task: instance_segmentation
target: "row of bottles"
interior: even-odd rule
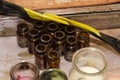
[[[28,47],[28,52],[35,55],[35,62],[38,66],[40,69],[49,68],[59,68],[60,58],[62,56],[64,56],[65,60],[69,61],[70,63],[72,60],[72,58],[75,51],[79,49],[84,47],[88,47],[90,42],[90,38],[89,33],[83,30],[75,28],[74,26],[69,26],[53,22],[46,22],[40,21],[36,21],[34,22],[34,26],[31,30],[29,27],[26,23],[22,23],[18,24],[17,29],[17,39],[18,45],[22,48]]]

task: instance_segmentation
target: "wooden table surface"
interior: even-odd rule
[[[34,64],[34,56],[30,55],[28,54],[30,53],[28,53],[26,48],[23,49],[23,48],[18,47],[16,39],[16,36],[11,36],[13,37],[0,37],[0,64],[1,64],[0,67],[0,80],[10,80],[9,77],[9,72],[12,65],[22,61],[24,61],[22,60],[30,62]],[[96,37],[91,36],[91,44],[90,44],[91,46],[99,49],[104,52],[106,57],[107,57],[108,65],[108,75],[109,79],[107,80],[120,80],[120,55],[118,55],[118,53],[111,47],[102,41],[95,38]],[[61,57],[61,61],[60,66],[61,64],[60,68],[65,71],[68,76],[69,71],[71,67],[71,63],[66,61],[65,61],[63,57]],[[117,29],[101,30],[101,32],[105,33],[118,38],[120,39],[120,28]]]

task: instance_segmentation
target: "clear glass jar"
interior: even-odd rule
[[[104,52],[102,52],[99,50],[95,48],[91,47],[85,47],[87,48],[78,49],[80,50],[76,51],[73,57],[72,61],[73,67],[70,72],[69,75],[70,79],[68,80],[106,80],[107,78],[106,74],[107,62],[105,57],[103,53]]]
[[[10,75],[11,79],[9,80],[38,80],[39,76],[39,69],[38,69],[36,65],[35,67],[35,65],[28,62],[21,62],[17,64],[15,64],[15,65],[11,67],[10,71]]]

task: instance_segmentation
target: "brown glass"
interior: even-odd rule
[[[44,33],[44,28],[46,25],[44,24],[47,24],[43,21],[35,21],[34,24],[34,28],[38,30],[40,34],[40,35]]]
[[[52,35],[55,33],[53,32],[55,32],[59,29],[59,25],[57,23],[53,22],[50,23],[49,22],[46,28],[47,29],[47,33],[48,33]]]
[[[46,61],[47,47],[46,45],[42,44],[38,44],[37,46],[36,44],[35,51],[36,51],[35,56],[35,62],[36,64],[40,70],[43,70],[47,68]]]
[[[57,31],[54,33],[54,37],[53,48],[58,51],[59,54],[61,55],[65,54],[63,52],[64,48],[63,50],[64,46],[65,38],[66,36],[64,32],[62,31]]]
[[[35,47],[38,43],[39,45],[39,31],[36,29],[32,29],[29,31],[28,44],[28,50],[30,54],[35,54]]]
[[[55,50],[51,50],[47,55],[47,58],[46,59],[48,68],[59,68],[60,66],[60,57],[59,53]]]
[[[28,30],[28,24],[24,23],[21,23],[17,25],[17,32],[16,30],[17,36],[17,42],[19,47],[24,48],[28,46],[27,37],[28,39],[28,32],[29,28]]]
[[[67,35],[70,36],[74,35],[75,37],[76,33],[75,35],[76,32],[75,27],[71,26],[65,26],[64,30]]]
[[[77,40],[76,36],[68,36],[66,40],[65,49],[64,56],[65,60],[66,60],[70,62],[72,61],[72,56],[73,58],[74,53],[78,48],[77,44]]]
[[[79,50],[80,48],[89,47],[90,45],[90,36],[88,32],[86,31],[81,30],[80,34],[79,32],[78,35],[78,46]]]

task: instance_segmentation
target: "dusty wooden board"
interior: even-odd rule
[[[113,3],[120,2],[120,0],[5,0],[13,3],[14,3],[27,8],[34,9],[45,9],[60,8],[74,7],[83,6],[87,6],[98,5],[109,4]]]

